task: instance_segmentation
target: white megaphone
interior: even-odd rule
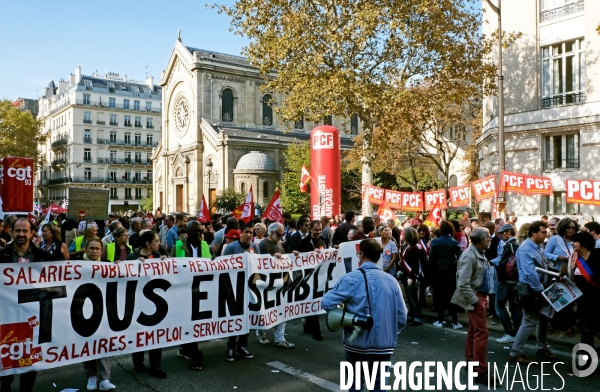
[[[353,327],[353,331],[348,340],[351,342],[357,338],[363,331],[372,329],[374,323],[373,318],[369,315],[359,315],[346,312],[344,308],[338,306],[338,308],[328,311],[326,315],[326,324],[329,330],[333,332],[337,331],[342,327]]]

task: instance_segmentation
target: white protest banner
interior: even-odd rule
[[[175,258],[115,263],[75,261],[0,264],[0,301],[2,308],[0,315],[0,376],[52,368],[87,360],[192,342],[248,333],[248,307],[246,255],[235,255],[214,259]]]
[[[338,249],[325,249],[318,252],[301,253],[297,256],[290,254],[282,255],[281,259],[268,255],[252,254],[248,253],[248,277],[250,328],[267,329],[285,321],[305,316],[325,313],[319,306],[324,293],[331,289],[337,280],[332,280],[332,275],[338,259]]]

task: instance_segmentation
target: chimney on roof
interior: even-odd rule
[[[128,80],[127,76],[128,75],[124,74],[123,79],[124,82],[127,82]]]
[[[154,78],[153,76],[149,76],[146,80],[146,83],[149,87],[151,91],[154,89]]]
[[[74,83],[77,84],[81,81],[81,75],[82,77],[81,68],[79,65],[75,70],[75,78]]]

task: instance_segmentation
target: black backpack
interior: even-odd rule
[[[509,242],[505,244],[502,254],[502,256],[496,267],[498,276],[498,281],[502,282],[509,281],[519,281],[518,272],[517,261],[516,256],[516,252],[519,246],[518,242],[515,240]],[[510,250],[506,251],[508,246]]]

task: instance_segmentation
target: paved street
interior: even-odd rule
[[[339,361],[344,356],[340,339],[341,333],[324,332],[324,342],[315,342],[311,336],[302,334],[302,323],[298,320],[287,324],[287,339],[297,345],[294,349],[288,350],[258,344],[252,331],[249,347],[256,357],[250,360],[238,358],[233,363],[225,362],[225,339],[204,342],[199,345],[205,354],[204,369],[198,373],[187,369],[191,362],[176,357],[176,348],[163,349],[163,368],[168,374],[167,380],[159,380],[134,372],[130,355],[115,357],[112,363],[112,382],[122,391],[251,391],[314,391],[339,390]],[[449,328],[437,329],[429,323],[420,327],[408,327],[401,334],[392,361],[462,361],[466,329],[456,332]],[[78,388],[85,392],[86,380],[79,364],[39,373],[36,391],[60,391],[66,388]],[[597,391],[600,371],[588,378],[579,378],[567,375],[570,370],[570,346],[553,344],[552,349],[565,364],[556,367],[566,382],[563,391]],[[508,346],[490,340],[488,361],[504,366],[508,357]],[[541,390],[541,386],[536,384],[541,370],[539,366],[531,366],[529,379],[530,387],[515,382],[511,390]],[[544,389],[560,389],[563,383],[550,366],[545,366]],[[531,339],[524,353],[531,358],[536,358]],[[493,332],[493,339],[500,337],[499,333]],[[515,368],[510,367],[511,379]],[[271,331],[268,338],[273,339]],[[522,369],[524,378],[526,369]],[[508,390],[503,387],[496,390]]]

